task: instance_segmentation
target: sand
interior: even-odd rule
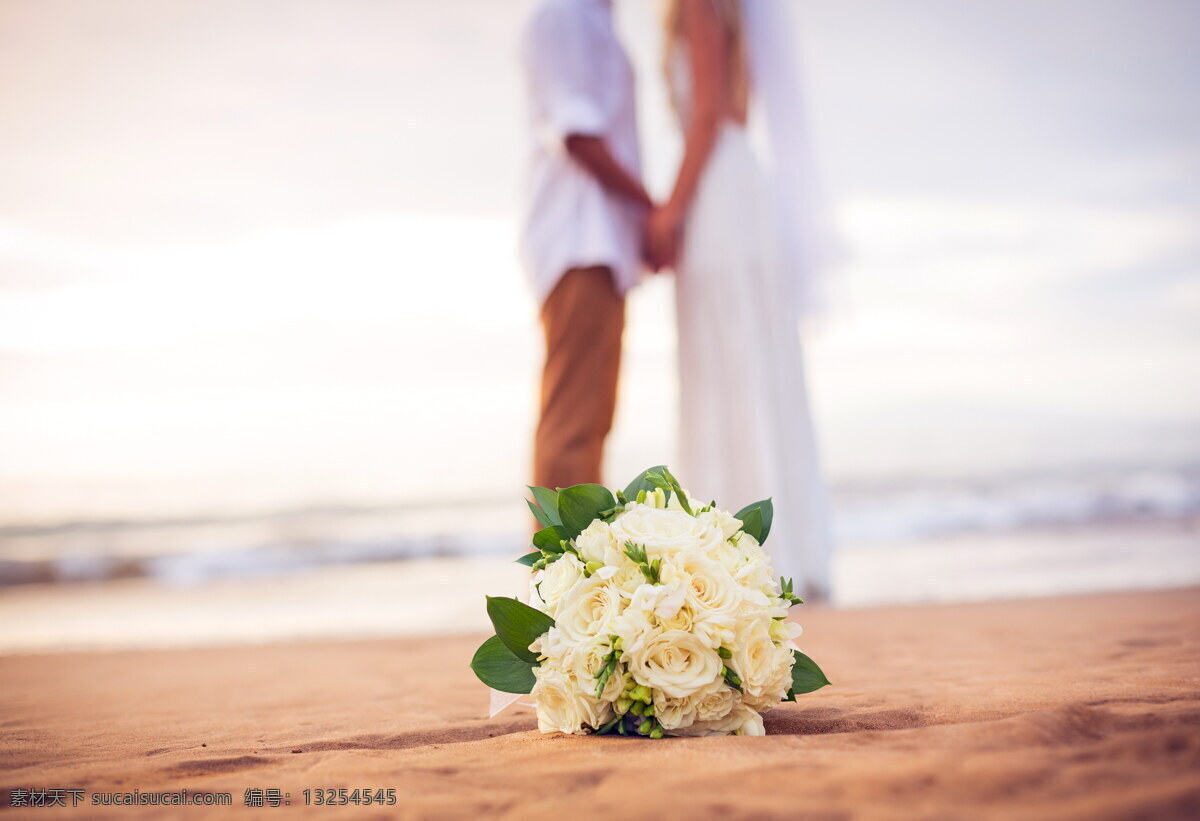
[[[1200,806],[1200,589],[970,604],[851,610],[797,608],[804,649],[821,662],[835,685],[768,714],[766,738],[643,740],[539,735],[527,707],[486,719],[486,694],[465,665],[483,635],[130,652],[18,655],[0,658],[0,806],[8,805],[12,788],[82,788],[85,792],[182,789],[230,792],[234,807],[5,810],[4,817],[338,817],[861,818],[1197,818]],[[397,806],[305,807],[303,789],[395,788]],[[246,789],[279,788],[290,796],[290,807],[254,812],[243,807]]]

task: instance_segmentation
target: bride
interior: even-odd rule
[[[651,215],[647,231],[648,256],[660,262],[675,260],[680,386],[680,473],[700,495],[738,505],[771,495],[776,515],[767,547],[777,572],[796,581],[796,589],[818,599],[828,597],[830,544],[827,513],[806,389],[798,321],[811,306],[811,279],[818,267],[819,232],[811,202],[812,181],[804,162],[806,149],[788,25],[782,0],[670,0],[666,16],[666,72],[672,100],[685,136],[684,156],[669,200]],[[752,107],[764,115],[772,165],[762,163],[752,148],[747,126]]]

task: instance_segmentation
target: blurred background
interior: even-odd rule
[[[517,261],[515,220],[525,148],[523,97],[515,49],[528,0],[252,0],[0,0],[0,651],[482,629],[481,592],[515,591],[528,517],[523,503],[541,352],[536,309]],[[811,388],[836,517],[836,604],[964,600],[1200,582],[1200,7],[1189,0],[1010,0],[1006,2],[795,0],[815,148],[847,250],[830,317],[808,340]],[[675,400],[671,281],[649,280],[631,299],[620,407],[606,467],[611,484],[673,457]],[[641,127],[651,190],[664,193],[681,152],[662,86],[656,4],[617,0],[618,21],[640,76]]]

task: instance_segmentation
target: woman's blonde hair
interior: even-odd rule
[[[740,0],[708,0],[722,21],[726,34],[729,63],[729,78],[734,107],[744,111],[748,103],[750,87]],[[666,66],[669,73],[674,52],[683,34],[683,0],[667,0],[664,14]]]

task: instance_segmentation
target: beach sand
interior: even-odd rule
[[[340,817],[863,818],[1197,818],[1200,808],[1200,589],[1183,589],[971,604],[846,610],[799,607],[794,612],[806,631],[799,644],[821,663],[834,685],[767,715],[767,738],[644,740],[539,735],[530,709],[518,706],[490,721],[486,716],[487,694],[466,666],[482,635],[161,650],[6,656],[0,659],[0,807],[7,807],[13,788],[83,788],[86,802],[93,791],[229,791],[233,807],[4,810],[4,817]],[[304,807],[304,789],[396,788],[398,806]],[[243,807],[246,789],[280,788],[290,796],[290,807],[249,811]]]

